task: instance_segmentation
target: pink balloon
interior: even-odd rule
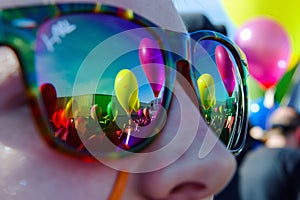
[[[151,87],[154,95],[156,98],[158,97],[162,87],[164,83],[165,77],[164,62],[162,53],[157,43],[151,39],[147,38],[145,38],[140,42],[139,51],[139,57],[144,71],[147,77]]]
[[[138,112],[137,112],[139,117],[144,117],[143,109],[139,109]]]
[[[252,75],[263,87],[267,89],[277,84],[277,83],[285,73],[288,68],[290,58],[291,54],[291,46],[289,38],[287,33],[282,26],[272,19],[264,17],[265,18],[256,18],[245,23],[238,31],[235,41],[245,53],[248,61],[250,75]]]
[[[217,46],[215,50],[215,56],[217,65],[224,84],[228,94],[231,97],[235,87],[235,81],[233,64],[227,51],[223,46]]]

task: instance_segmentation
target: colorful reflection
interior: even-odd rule
[[[161,51],[160,48],[156,42],[148,38],[144,38],[140,43],[139,50],[139,57],[144,71],[151,86],[155,98],[158,98],[160,92],[164,83],[165,77],[165,69],[163,56]]]
[[[194,53],[198,55],[194,58],[195,67],[194,65],[194,73],[195,75],[200,104],[200,111],[202,112],[203,116],[207,123],[214,131],[217,136],[227,145],[237,145],[232,143],[233,134],[238,127],[235,127],[236,121],[238,96],[237,95],[238,86],[236,83],[237,80],[235,68],[236,63],[234,61],[233,57],[225,47],[216,41],[201,41],[200,45],[195,46]],[[211,57],[210,61],[207,57]]]
[[[146,138],[157,128],[156,124],[162,123],[162,104],[166,100],[164,95],[170,98],[171,91],[167,90],[174,87],[173,81],[175,74],[168,76],[166,69],[166,52],[160,49],[161,42],[153,34],[146,30],[123,37],[112,48],[110,43],[106,51],[101,48],[96,48],[106,39],[115,35],[120,32],[121,27],[113,27],[109,24],[100,21],[90,20],[93,16],[88,15],[85,20],[81,19],[76,24],[77,30],[63,39],[64,45],[55,44],[54,51],[50,54],[40,37],[37,42],[37,56],[36,61],[38,82],[47,114],[54,133],[54,137],[79,151],[83,151],[92,149],[96,152],[107,154],[121,150],[133,151],[148,142]],[[204,118],[217,134],[223,135],[224,131],[228,132],[224,138],[229,138],[234,126],[236,118],[236,104],[238,100],[236,78],[233,68],[236,64],[230,53],[218,42],[208,41],[199,43],[193,52],[191,71],[194,66],[196,72],[189,82],[199,94],[200,108]],[[93,27],[97,27],[100,23],[103,27],[97,29],[98,34],[88,34],[88,40],[80,37],[84,34],[85,23],[89,23]],[[50,31],[57,21],[53,20],[41,27],[42,32]],[[79,45],[73,46],[79,38],[83,41],[89,41],[82,49]],[[70,15],[65,19],[71,23],[77,20],[75,16]],[[64,54],[66,45],[73,49],[72,56],[69,51]],[[136,28],[127,21],[127,27]],[[132,50],[125,53],[122,48]],[[185,59],[176,55],[174,59]],[[102,30],[109,30],[103,34]],[[186,73],[192,73],[188,69]],[[67,57],[75,59],[65,59]]]
[[[137,80],[135,76],[131,71],[127,69],[123,69],[116,75],[114,86],[117,99],[120,104],[129,116],[133,110],[137,111],[139,102],[138,97],[138,84]]]
[[[57,90],[53,84],[47,83],[42,84],[40,88],[44,103],[49,117],[49,121],[52,125],[54,133],[54,137],[80,151],[84,151],[92,149],[96,151],[109,153],[120,150],[130,150],[144,141],[147,135],[152,135],[153,124],[151,128],[149,124],[158,122],[164,88],[165,76],[165,71],[163,55],[158,46],[150,38],[144,38],[139,43],[142,50],[129,53],[110,65],[113,67],[108,67],[99,81],[97,91],[103,91],[102,93],[96,94],[84,94],[80,95],[64,96],[57,97]],[[141,70],[130,67],[128,69],[124,68],[115,68],[114,66],[122,61],[128,60],[128,55],[130,58],[139,56],[140,65],[142,66]],[[104,87],[109,84],[113,83],[114,89],[109,92]],[[147,53],[142,55],[141,51],[143,51]],[[116,74],[114,78],[110,76]],[[131,65],[136,65],[135,62]]]
[[[215,106],[216,103],[215,90],[214,78],[209,74],[202,74],[197,80],[198,87],[200,96],[201,103],[204,109],[206,110]]]
[[[227,51],[223,46],[220,45],[216,47],[215,54],[217,66],[223,81],[229,97],[231,97],[233,92],[234,92],[235,86],[234,67],[230,57]]]

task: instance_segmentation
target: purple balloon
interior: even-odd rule
[[[247,22],[238,30],[235,41],[238,45],[245,53],[248,61],[250,75],[252,75],[263,87],[267,89],[275,86],[285,73],[288,68],[289,63],[291,55],[291,47],[290,40],[287,33],[281,25],[274,20],[266,17],[262,17],[260,18],[256,18]]]
[[[215,52],[215,56],[217,65],[224,84],[228,94],[231,97],[235,87],[235,81],[233,64],[227,51],[223,46],[217,46]]]
[[[144,117],[143,109],[139,109],[137,113],[138,113],[138,116],[141,117],[139,118]]]
[[[152,89],[153,93],[156,98],[158,97],[165,80],[165,73],[163,56],[159,46],[158,45],[154,40],[148,38],[144,38],[140,43],[139,50],[139,56],[141,64],[149,82]]]

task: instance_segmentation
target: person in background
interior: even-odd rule
[[[300,200],[300,120],[300,116],[294,108],[290,107],[280,107],[272,113],[268,120],[269,127],[263,138],[264,144],[263,146],[248,153],[244,159],[239,169],[239,184],[240,196],[242,200],[251,200],[255,199],[262,200],[280,200],[284,199],[295,200]]]

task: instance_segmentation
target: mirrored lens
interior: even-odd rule
[[[61,5],[27,7],[3,11],[3,39],[4,43],[16,49],[22,61],[24,75],[33,110],[42,133],[48,142],[58,148],[76,155],[84,155],[105,158],[120,157],[125,153],[146,151],[145,146],[150,143],[163,128],[167,119],[168,106],[172,98],[178,98],[172,93],[175,79],[183,75],[184,82],[193,86],[192,93],[198,95],[199,103],[195,103],[203,117],[216,134],[233,153],[238,152],[243,145],[247,118],[247,100],[245,74],[236,48],[228,41],[215,33],[204,31],[191,34],[176,33],[152,27],[152,23],[135,15],[131,12],[110,7],[88,4],[63,4]],[[148,148],[148,152],[159,149],[166,143],[161,146]],[[184,118],[180,108],[177,115]],[[179,129],[181,123],[175,124],[175,129]],[[197,122],[193,126],[198,127]]]
[[[245,92],[243,86],[246,78],[241,75],[242,69],[238,64],[236,58],[238,57],[232,53],[227,47],[228,43],[226,45],[219,40],[211,38],[197,41],[193,41],[192,52],[192,63],[193,67],[192,70],[194,81],[195,89],[198,95],[200,104],[200,111],[207,123],[229,150],[238,151],[243,145],[244,139],[245,139],[243,131],[245,120],[243,117],[246,112],[245,104],[246,100]]]
[[[140,28],[140,25],[116,16],[100,14],[78,14],[63,16],[47,21],[39,28],[37,36],[36,56],[35,60],[38,85],[42,95],[42,106],[47,114],[49,123],[52,128],[54,141],[78,152],[92,152],[98,156],[107,157],[114,157],[125,151],[137,151],[149,143],[162,128],[166,120],[166,110],[170,97],[168,90],[172,88],[173,80],[167,66],[169,57],[165,51],[160,50],[162,45],[161,36],[159,37],[149,29],[145,28],[138,31],[125,31]]]

